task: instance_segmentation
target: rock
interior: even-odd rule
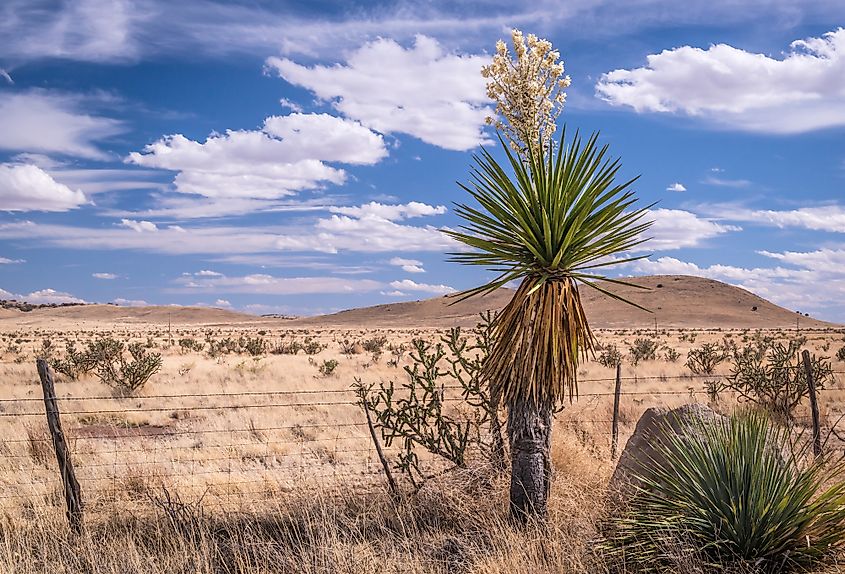
[[[653,407],[646,410],[638,421],[634,432],[627,442],[612,476],[608,488],[610,494],[616,504],[621,506],[635,491],[638,484],[634,476],[641,471],[646,461],[653,461],[660,465],[666,463],[654,447],[672,434],[677,435],[698,422],[710,422],[727,418],[703,404],[689,404],[671,410],[661,407]]]

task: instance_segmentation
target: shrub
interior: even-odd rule
[[[601,346],[599,355],[598,355],[597,360],[602,366],[610,368],[615,367],[622,363],[623,356],[615,344],[607,344],[602,346]]]
[[[302,343],[295,339],[288,342],[283,339],[269,351],[273,354],[280,355],[287,354],[296,355],[303,347]]]
[[[362,348],[358,342],[354,340],[344,339],[339,342],[340,352],[348,357],[360,353]]]
[[[413,365],[403,367],[409,380],[399,388],[392,379],[375,389],[357,378],[354,387],[360,401],[375,414],[376,422],[387,447],[397,440],[401,449],[397,456],[396,467],[406,475],[415,487],[427,478],[414,449],[421,447],[459,467],[465,465],[471,448],[475,447],[487,455],[500,468],[504,467],[504,445],[498,418],[498,403],[480,378],[481,365],[488,355],[492,338],[494,317],[486,312],[475,330],[476,337],[472,344],[462,334],[460,328],[452,328],[435,346],[421,339],[413,339],[409,354]],[[446,407],[446,386],[457,387],[467,409],[457,410]]]
[[[85,374],[94,370],[97,365],[97,353],[94,352],[89,342],[89,349],[87,352],[77,351],[73,342],[68,341],[66,344],[66,352],[63,359],[54,358],[49,362],[54,370],[74,380]]]
[[[774,426],[764,414],[747,413],[727,419],[695,424],[678,434],[666,432],[667,438],[656,445],[658,456],[644,463],[635,477],[642,485],[621,518],[607,548],[639,570],[671,570],[670,555],[701,553],[708,564],[742,568],[746,571],[777,572],[802,570],[831,556],[845,546],[845,484],[837,477],[843,470],[842,464],[828,465],[822,460],[803,466],[797,461],[804,457],[782,455],[795,446],[790,431]]]
[[[204,343],[198,341],[193,338],[180,338],[178,343],[183,353],[191,352],[192,351],[201,352],[204,348]],[[147,348],[151,348],[152,345],[147,345]]]
[[[657,356],[658,344],[655,340],[648,338],[637,338],[629,348],[629,359],[635,367],[640,361],[655,360]]]
[[[318,368],[320,374],[326,377],[333,375],[339,363],[336,359],[329,359],[323,361]]]
[[[313,337],[307,336],[304,340],[301,346],[306,355],[315,355],[319,353],[323,350],[327,348],[327,345],[321,343]]]
[[[667,362],[673,363],[677,362],[680,357],[680,353],[675,349],[671,347],[666,347],[664,357]]]
[[[696,349],[691,349],[688,353],[686,364],[687,368],[695,375],[712,375],[716,367],[725,360],[729,356],[716,344],[707,343]]]
[[[255,357],[263,355],[267,353],[268,345],[267,341],[262,336],[258,336],[254,338],[250,337],[241,337],[239,340],[239,346],[251,356]]]
[[[126,360],[123,350],[124,344],[108,337],[88,345],[97,353],[97,367],[96,373],[99,379],[114,391],[116,395],[125,397],[133,395],[143,387],[148,381],[162,367],[162,358],[160,353],[149,353],[141,343],[132,343],[127,347],[132,360]]]
[[[837,360],[841,361],[845,361],[845,346],[843,346],[837,351],[836,356]]]
[[[754,345],[744,348],[735,355],[732,370],[725,383],[726,388],[737,393],[745,400],[757,404],[782,421],[793,421],[795,409],[809,393],[809,389],[805,370],[799,352],[801,342],[793,340],[786,344],[776,342],[767,347],[763,345]],[[832,369],[829,361],[814,355],[810,359],[812,373],[816,387],[821,391],[832,379]]]
[[[387,338],[384,336],[377,336],[369,339],[364,340],[362,344],[363,349],[368,352],[380,355],[383,351],[383,349],[387,343]]]

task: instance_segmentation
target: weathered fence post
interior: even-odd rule
[[[621,362],[616,364],[616,375],[614,395],[613,417],[612,421],[611,440],[611,455],[612,461],[616,459],[618,444],[618,424],[621,388]]]
[[[83,526],[83,509],[80,485],[76,478],[69,450],[67,446],[61,425],[60,414],[55,394],[53,375],[45,359],[39,358],[37,362],[37,368],[42,386],[48,426],[52,439],[63,484],[64,493],[67,509],[67,517],[71,527],[76,533],[81,533]]]
[[[802,353],[803,365],[806,373],[809,395],[811,409],[813,432],[813,450],[816,457],[821,456],[821,442],[820,431],[819,410],[818,406],[815,382],[813,376],[812,366],[809,351],[805,349]]]

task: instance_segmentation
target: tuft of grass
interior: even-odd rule
[[[845,547],[845,483],[841,479],[843,464],[828,464],[823,460],[801,464],[806,447],[794,455],[796,443],[790,431],[773,424],[767,416],[758,412],[745,412],[723,420],[695,423],[678,434],[670,433],[656,446],[657,455],[636,474],[641,484],[627,511],[617,522],[617,531],[611,536],[608,546],[612,555],[623,556],[626,563],[635,570],[649,571],[669,569],[675,555],[697,555],[713,570],[744,568],[766,572],[786,572],[802,570],[829,559]]]

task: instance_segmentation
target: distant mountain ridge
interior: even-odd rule
[[[500,309],[512,298],[513,290],[501,289],[488,295],[457,302],[454,294],[422,300],[391,303],[347,310],[332,314],[312,317],[257,316],[224,309],[203,307],[157,306],[127,307],[89,304],[37,305],[25,312],[17,307],[0,307],[0,326],[51,326],[57,321],[70,322],[80,327],[107,324],[133,324],[211,326],[260,326],[268,328],[409,329],[425,328],[470,327],[476,324],[482,311]],[[593,329],[668,328],[842,328],[842,325],[818,320],[781,307],[743,289],[714,280],[689,276],[645,276],[625,279],[641,288],[608,284],[603,287],[652,311],[650,313],[622,303],[586,286],[581,286],[581,294],[587,316]]]

